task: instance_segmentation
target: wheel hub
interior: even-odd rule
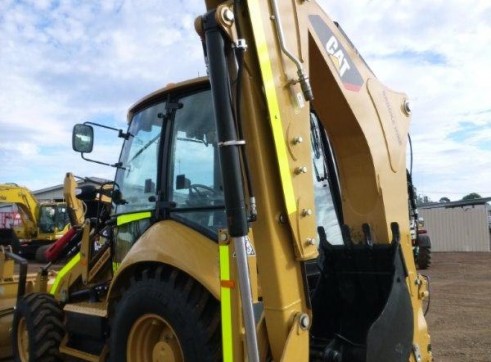
[[[129,335],[127,349],[127,358],[128,362],[145,361],[164,362],[180,362],[184,361],[182,350],[177,337],[171,326],[160,316],[153,314],[145,314],[136,320],[131,329]]]
[[[30,359],[28,358],[29,354],[29,338],[26,323],[25,318],[21,318],[18,324],[17,342],[18,348],[19,357],[21,361],[26,362]]]

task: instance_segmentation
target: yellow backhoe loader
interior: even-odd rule
[[[50,244],[61,237],[70,228],[68,217],[66,210],[66,203],[62,202],[46,202],[40,203],[30,191],[25,187],[12,183],[0,184],[0,204],[8,204],[15,205],[20,216],[21,220],[20,224],[9,227],[4,227],[0,228],[0,243],[12,245],[14,252],[24,256],[35,257],[41,261],[41,255],[48,246]]]
[[[83,222],[77,252],[59,273],[48,293],[19,294],[13,325],[12,340],[16,361],[77,359],[88,361],[299,361],[350,362],[432,361],[431,345],[423,310],[423,301],[428,295],[427,281],[416,272],[410,236],[405,155],[410,116],[407,95],[390,90],[380,83],[340,28],[326,16],[315,1],[241,0],[226,2],[208,0],[206,13],[194,22],[202,43],[209,76],[170,85],[149,95],[128,110],[128,131],[118,133],[124,140],[113,187],[111,215]],[[75,125],[72,147],[84,156],[93,149],[94,123]],[[96,238],[102,240],[100,250],[90,248]]]
[[[35,296],[34,301],[39,309],[38,322],[45,317],[49,318],[49,313],[44,310],[45,306],[49,309],[49,292],[57,288],[58,279],[56,278],[57,272],[52,268],[52,264],[69,259],[78,252],[83,237],[87,237],[90,231],[97,234],[91,237],[92,241],[99,241],[103,236],[98,227],[109,214],[111,202],[107,195],[112,183],[102,183],[98,189],[91,185],[79,187],[72,173],[67,173],[64,182],[64,196],[71,227],[62,237],[45,249],[43,258],[49,262],[37,272],[28,273],[28,261],[12,251],[12,247],[6,239],[1,240],[0,247],[0,359],[12,356],[12,347],[29,341],[22,335],[18,335],[18,340],[12,344],[11,337],[13,315],[16,306],[21,307],[31,296]],[[44,338],[46,334],[53,335],[53,329],[35,329],[36,338],[41,344],[36,346],[44,350],[52,345],[52,337]],[[88,237],[86,243],[88,252],[94,252],[95,245],[88,246]],[[44,360],[26,356],[20,360]],[[23,323],[36,323],[30,319],[25,319]],[[17,272],[14,272],[14,263],[18,263]],[[93,183],[98,183],[91,179],[85,179]],[[52,356],[45,359],[51,361]],[[25,293],[30,294],[24,299]],[[27,326],[21,328],[26,331]],[[58,263],[55,269],[59,269]]]

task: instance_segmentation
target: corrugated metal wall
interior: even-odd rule
[[[57,199],[63,199],[63,188],[62,186],[58,188],[53,190],[52,190],[40,192],[36,192],[35,195],[38,201],[42,202]]]
[[[491,251],[491,244],[486,205],[469,206],[446,208],[419,209],[420,216],[424,217],[425,225],[431,239],[433,251]]]

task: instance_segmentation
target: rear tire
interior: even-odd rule
[[[45,251],[52,245],[50,244],[48,245],[43,245],[37,248],[35,255],[35,260],[39,263],[47,263],[48,261],[44,255]]]
[[[431,263],[431,248],[427,247],[419,247],[418,261],[417,259],[419,269],[423,270],[428,269]]]
[[[60,307],[56,301],[51,295],[42,293],[32,293],[23,297],[18,304],[14,315],[12,335],[12,344],[15,361],[23,362],[34,361],[38,362],[61,361],[61,356],[59,350],[59,346],[64,335],[63,318],[63,313]]]
[[[109,347],[110,360],[115,362],[126,361],[130,362],[159,360],[172,361],[221,361],[220,311],[218,302],[198,283],[183,273],[169,268],[159,267],[146,269],[132,278],[128,290],[124,291],[121,299],[116,305],[114,318],[112,319]]]

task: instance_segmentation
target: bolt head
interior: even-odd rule
[[[300,166],[302,167],[297,167],[295,171],[296,174],[302,174],[307,173],[307,167],[305,166]]]
[[[293,140],[293,144],[295,145],[299,144],[303,142],[303,138],[300,136],[296,136],[298,137],[294,137]]]
[[[309,246],[315,245],[315,239],[313,238],[307,238],[306,240],[306,244]]]
[[[229,10],[231,9],[226,9],[223,14],[223,16],[226,21],[230,21],[230,22],[234,21],[234,15],[233,11]]]
[[[402,109],[405,114],[409,116],[411,114],[411,110],[410,106],[409,101],[408,99],[405,99],[402,106]]]
[[[228,237],[227,233],[225,232],[221,232],[220,231],[219,236],[220,241],[225,242],[223,241],[227,241]]]
[[[307,216],[311,216],[312,214],[312,210],[310,209],[303,209],[302,212],[302,216],[306,217]]]
[[[301,328],[305,330],[309,328],[311,323],[310,318],[307,314],[303,314],[300,316],[299,323]]]

